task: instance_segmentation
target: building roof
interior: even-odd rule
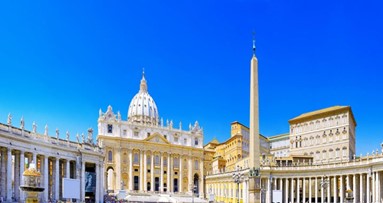
[[[327,114],[339,112],[344,111],[350,111],[351,115],[356,127],[356,122],[354,117],[350,106],[333,106],[331,107],[330,107],[314,111],[302,114],[294,118],[289,120],[289,123],[292,124],[308,120],[310,120],[322,117]]]
[[[274,141],[289,138],[289,133],[285,133],[276,135],[274,135],[267,138],[271,141]]]

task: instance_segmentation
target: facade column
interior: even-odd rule
[[[113,182],[113,187],[114,189],[118,191],[122,189],[121,186],[122,185],[121,182],[122,181],[121,176],[121,159],[121,155],[122,151],[120,146],[113,150],[113,154],[115,158],[115,160],[113,160],[116,166],[115,175],[115,180],[113,177],[114,184]]]
[[[160,192],[163,192],[164,190],[164,182],[163,180],[164,176],[163,178],[164,170],[164,166],[163,168],[164,160],[163,153],[160,153],[160,177]]]
[[[317,177],[315,177],[315,203],[318,203],[318,186]]]
[[[192,158],[190,155],[188,158],[188,165],[187,169],[188,173],[188,183],[189,185],[193,185],[194,186],[192,171]]]
[[[204,198],[205,196],[204,191],[205,193],[204,185],[205,187],[204,178],[204,169],[203,165],[204,163],[203,158],[201,158],[198,163],[199,163],[200,176],[199,177],[200,180],[198,181],[199,183],[199,194],[200,198]],[[248,192],[247,190],[246,192]]]
[[[182,155],[180,155],[179,160],[179,170],[180,168],[179,173],[179,192],[182,193],[183,191],[183,166],[182,162],[183,164],[183,159]]]
[[[306,203],[304,202],[306,202],[306,179],[307,178],[303,177],[302,182],[303,194],[303,198],[302,202]]]
[[[309,196],[309,201],[307,202],[312,203],[312,184],[311,177],[309,177],[309,186],[308,187],[309,191],[309,195],[308,198]]]
[[[340,179],[340,202],[343,203],[344,201],[344,186],[343,177],[341,174]]]
[[[291,192],[290,190],[291,193],[290,198],[290,202],[294,202],[294,178],[291,178]]]
[[[8,148],[7,155],[7,186],[7,201],[12,201],[12,149],[10,148]]]
[[[100,198],[99,200],[100,194],[100,174],[99,169],[100,171],[99,163],[95,163],[96,167],[95,171],[96,173],[96,186],[95,199],[95,203],[100,203]]]
[[[37,166],[37,153],[32,153],[32,159],[31,163],[35,163],[36,168]]]
[[[376,188],[376,193],[375,191],[376,195],[376,202],[380,202],[381,201],[380,194],[380,178],[379,171],[376,171],[375,178],[376,176],[376,184],[375,182]]]
[[[352,177],[352,190],[354,194],[354,203],[360,202],[359,201],[358,195],[359,196],[356,190],[357,189],[356,184],[356,174],[353,174]]]
[[[337,203],[337,176],[334,176],[333,181],[333,187],[334,199],[334,203]]]
[[[167,193],[170,193],[171,191],[171,177],[172,173],[171,166],[171,155],[169,152],[167,159]]]
[[[285,203],[286,203],[290,202],[288,200],[289,191],[288,190],[289,186],[288,188],[289,185],[289,181],[288,178],[285,178]]]
[[[44,197],[45,202],[48,202],[49,194],[48,196],[49,192],[49,173],[48,171],[49,167],[49,163],[48,156],[46,155],[44,155],[44,177],[43,182],[44,180],[44,186],[45,190],[43,191]]]
[[[366,176],[366,182],[367,186],[366,195],[366,202],[369,203],[370,203],[371,199],[370,184],[370,174],[369,172]]]
[[[143,150],[140,150],[140,174],[139,178],[140,176],[139,183],[139,189],[142,193],[144,190],[144,186],[143,182],[144,183],[143,179],[144,175],[144,161],[143,152],[144,154]]]
[[[150,191],[152,191],[153,193],[154,189],[154,185],[155,187],[154,180],[154,157],[155,155],[153,151],[151,158],[151,181],[150,185],[151,183]]]
[[[132,153],[133,149],[129,149],[129,162],[130,160],[129,165],[129,173],[128,184],[127,184],[129,188],[130,191],[133,191],[134,190],[133,185],[133,151]]]
[[[143,152],[144,160],[143,166],[144,168],[143,178],[144,178],[143,180],[144,184],[143,182],[144,191],[147,191],[147,162],[148,164],[147,159],[147,152],[145,151]]]
[[[23,172],[25,171],[25,160],[24,151],[21,151],[20,154],[20,171],[19,175],[20,185],[23,184],[22,181]],[[22,203],[24,201],[24,197],[22,192],[19,191],[19,195],[20,193],[19,197],[21,198],[19,198]],[[45,180],[44,178],[43,181]]]
[[[57,156],[55,163],[55,179],[54,183],[55,189],[55,200],[59,200],[60,199],[59,194],[59,184],[60,186],[59,181],[60,177],[59,168],[59,159]]]

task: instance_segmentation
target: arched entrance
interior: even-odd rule
[[[178,192],[178,179],[176,178],[174,178],[173,185],[173,192]]]
[[[107,187],[106,187],[108,191],[109,194],[109,192],[113,193],[115,188],[114,187],[115,183],[114,185],[115,180],[114,173],[114,169],[112,167],[108,167],[107,170]]]
[[[195,188],[193,192],[195,193],[193,194],[199,195],[199,175],[196,173],[194,176],[193,183],[195,187],[193,188]]]
[[[160,182],[159,177],[155,177],[155,188],[154,188],[157,193],[159,190]]]

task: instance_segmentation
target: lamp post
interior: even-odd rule
[[[192,184],[190,184],[190,189],[192,193],[192,203],[194,203],[194,193],[197,187],[196,185]]]
[[[321,202],[326,202],[325,200],[327,199],[326,190],[329,183],[328,177],[325,175],[322,177],[322,180],[320,184],[323,191],[324,191],[323,193],[325,197],[326,195],[326,199],[323,201]]]
[[[244,175],[240,170],[239,166],[237,166],[237,170],[234,172],[232,176],[234,181],[237,185],[237,198],[238,202],[237,200],[238,203],[240,202],[239,197],[239,184],[243,181],[244,177]]]

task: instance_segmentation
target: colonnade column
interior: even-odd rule
[[[318,188],[317,177],[315,177],[315,203],[319,202],[318,201]]]
[[[376,197],[376,202],[381,202],[380,186],[380,175],[378,170],[376,173],[376,195],[377,199]]]
[[[183,161],[182,154],[179,158],[179,167],[180,165],[179,170],[179,191],[180,193],[183,192],[183,187],[182,189],[183,185],[183,166],[182,168],[183,164],[182,165]]]
[[[353,202],[355,203],[360,202],[357,200],[359,200],[357,192],[356,181],[356,174],[353,174],[353,190],[354,198]]]
[[[333,187],[334,199],[334,203],[337,203],[337,176],[334,176],[333,181]]]
[[[266,180],[267,187],[266,200],[267,203],[271,203],[271,195],[272,185],[271,180],[273,179],[269,177],[269,178],[264,179]]]
[[[143,155],[144,157],[144,165],[143,163],[144,168],[143,179],[144,191],[147,191],[147,155],[145,150]]]
[[[360,189],[359,194],[359,198],[360,202],[364,202],[364,198],[363,191],[364,187],[363,186],[363,174],[361,174],[363,173],[359,174],[359,180],[360,184],[359,187],[360,185],[359,191]]]
[[[200,176],[198,177],[200,178],[199,185],[200,183],[199,190],[199,194],[202,199],[204,197],[204,193],[205,191],[203,187],[205,186],[204,181],[205,181],[203,177],[204,177],[203,159],[204,158],[200,159],[198,163],[199,163]]]
[[[129,171],[128,186],[130,191],[133,191],[134,190],[133,185],[133,154],[132,149],[129,149],[129,161],[130,159],[129,166]]]
[[[151,160],[151,184],[150,191],[152,191],[153,193],[154,189],[154,185],[155,187],[154,182],[154,153],[152,153]]]
[[[340,179],[340,202],[343,203],[344,201],[344,186],[343,177],[341,174]]]
[[[321,184],[321,203],[324,203],[324,188]],[[323,180],[323,175],[321,178],[321,183],[323,183],[324,179]]]
[[[160,191],[161,192],[165,191],[163,189],[164,184],[163,177],[164,169],[163,165],[164,161],[163,163],[164,159],[163,154],[160,154],[159,158],[160,156],[160,189],[159,187]]]
[[[66,160],[65,164],[66,164],[65,174],[65,178],[70,178],[70,160]]]
[[[59,160],[60,159],[56,158],[55,165],[55,184],[54,182],[55,188],[55,199],[58,200],[60,199],[59,194],[59,182],[60,178],[59,167]]]
[[[43,178],[44,183],[44,187],[45,189],[43,193],[44,193],[44,198],[45,202],[48,202],[49,192],[49,176],[48,169],[49,163],[48,156],[46,155],[44,155],[44,180]]]
[[[12,149],[10,148],[8,148],[7,155],[7,186],[7,201],[12,201],[12,169]]]
[[[80,188],[81,194],[81,201],[85,201],[85,161],[86,160],[82,159],[81,170],[81,190]]]
[[[366,198],[366,202],[369,203],[370,203],[370,196],[371,198],[370,193],[370,174],[369,172],[366,176],[366,183],[367,181],[366,185],[367,183]]]
[[[328,179],[327,190],[327,203],[332,203],[330,202],[331,198],[331,178],[329,175]]]
[[[306,179],[304,176],[302,180],[303,194],[303,201],[301,201],[305,203],[306,201]]]
[[[100,198],[99,200],[100,194],[99,196],[100,190],[100,182],[99,184],[100,180],[99,182],[100,178],[100,174],[99,169],[100,171],[99,163],[95,163],[96,167],[95,171],[96,173],[96,186],[95,199],[95,203],[100,203]]]
[[[298,203],[300,202],[300,180],[298,176],[297,181],[297,186],[296,190],[297,200]]]
[[[372,172],[372,176],[373,174],[372,179],[372,202],[375,203],[376,201],[376,179],[375,172]]]
[[[290,190],[291,193],[290,198],[290,202],[294,202],[294,178],[291,178],[291,192]]]
[[[19,177],[20,185],[23,184],[22,181],[23,172],[25,171],[25,160],[24,151],[20,151],[20,170]],[[21,198],[19,198],[22,203],[24,201],[24,197],[22,192],[18,192],[20,193],[19,197]],[[45,181],[44,178],[43,181]]]
[[[309,199],[309,203],[313,202],[312,201],[312,186],[311,177],[309,177],[309,187],[308,185],[309,193],[309,197],[308,195]]]
[[[19,200],[20,194],[20,192],[19,187],[21,182],[20,175],[20,164],[21,166],[20,159],[20,151],[15,151],[14,168],[14,188],[13,188],[16,200]]]
[[[289,184],[288,178],[285,178],[285,203],[286,203],[290,202],[288,200],[289,191],[288,190],[289,186],[288,188],[289,185],[288,182]]]

